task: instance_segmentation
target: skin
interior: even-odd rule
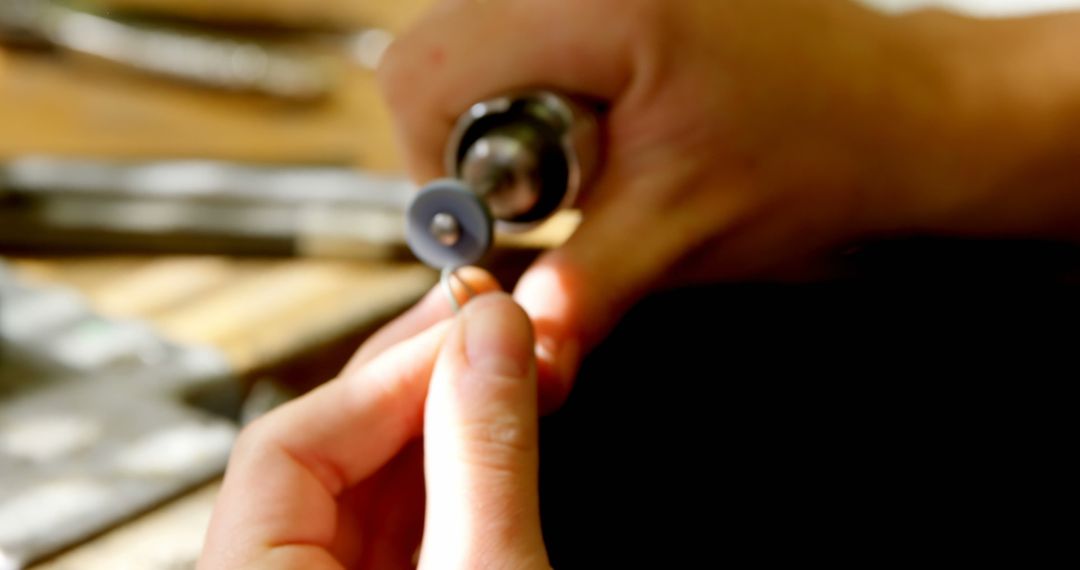
[[[570,242],[540,259],[522,279],[514,295],[535,321],[544,408],[555,409],[568,394],[581,358],[640,296],[661,286],[749,279],[787,279],[813,275],[823,257],[865,238],[904,234],[1080,238],[1080,194],[1074,191],[1080,171],[1072,166],[1080,145],[1080,70],[1072,63],[1080,49],[1080,14],[988,22],[931,11],[890,18],[843,0],[746,0],[661,2],[653,0],[457,0],[444,2],[391,48],[381,71],[381,82],[397,121],[402,148],[414,177],[421,182],[442,176],[442,150],[455,119],[475,101],[527,88],[549,88],[606,102],[607,164],[581,204],[585,221]]]
[[[426,300],[367,342],[341,376],[310,394],[273,411],[245,429],[233,453],[199,565],[201,569],[240,568],[301,568],[315,570],[345,568],[411,568],[421,539],[420,567],[455,568],[549,568],[541,533],[537,489],[538,455],[538,406],[532,328],[523,311],[504,293],[490,293],[474,299],[455,319],[438,288]],[[485,274],[472,272],[468,280],[478,291],[494,291],[494,281]]]
[[[567,397],[582,355],[605,335],[626,309],[649,290],[670,284],[785,277],[805,273],[824,254],[871,236],[923,234],[1080,240],[1080,123],[1080,13],[987,22],[931,11],[889,18],[841,0],[491,0],[444,2],[392,47],[380,75],[413,175],[421,182],[443,175],[439,159],[453,121],[475,101],[524,88],[550,88],[607,102],[605,169],[582,203],[585,223],[566,245],[541,257],[520,282],[514,296],[527,315],[504,295],[483,295],[454,320],[437,292],[366,344],[340,378],[245,429],[232,460],[199,568],[407,568],[422,537],[421,567],[547,567],[536,503],[536,409],[554,409]],[[496,288],[489,276],[474,272],[466,278],[481,292]]]

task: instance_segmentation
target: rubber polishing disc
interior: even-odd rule
[[[445,179],[433,182],[424,187],[410,205],[407,214],[407,239],[412,252],[425,264],[438,269],[449,267],[454,268],[475,264],[487,253],[493,242],[493,220],[487,208],[476,194],[459,180]],[[432,233],[431,228],[436,216],[442,214],[451,216],[457,221],[461,235],[453,245],[445,245]]]

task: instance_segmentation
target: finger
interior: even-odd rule
[[[418,441],[409,445],[380,475],[380,485],[375,491],[374,500],[365,507],[366,526],[369,538],[363,562],[352,567],[374,570],[394,570],[414,567],[414,558],[422,537],[425,500],[423,473],[423,445]]]
[[[533,563],[547,563],[540,528],[538,496],[538,414],[531,325],[523,311],[506,295],[495,294],[478,298],[467,306],[444,345],[433,376],[425,413],[425,473],[428,500],[420,567],[530,567]]]
[[[354,373],[384,350],[429,328],[439,322],[453,317],[453,309],[441,285],[437,285],[414,307],[381,329],[368,339],[344,369],[342,376],[348,376]],[[502,289],[494,277],[482,269],[470,267],[458,269],[457,274],[463,282],[477,294],[481,294]]]
[[[215,512],[203,560],[204,568],[237,568],[256,561],[284,556],[310,556],[313,569],[326,562],[323,552],[332,548],[336,528],[337,498],[342,492],[380,469],[420,432],[423,406],[435,358],[449,330],[450,322],[440,324],[384,352],[356,374],[340,378],[256,421],[244,431],[233,453]]]
[[[632,82],[634,50],[626,48],[641,42],[635,22],[650,21],[628,12],[650,4],[646,2],[622,3],[613,8],[613,2],[550,2],[546,0],[505,0],[484,2],[463,2],[445,6],[392,45],[380,69],[380,83],[397,121],[398,130],[411,171],[418,180],[426,181],[443,175],[443,149],[455,120],[473,104],[483,99],[523,89],[543,87],[607,101],[615,100]],[[612,9],[618,10],[619,17],[612,17]]]
[[[744,177],[734,173],[724,184],[728,190],[686,192],[682,189],[698,185],[694,168],[674,169],[672,160],[667,167],[656,166],[651,173],[615,166],[596,189],[596,199],[586,206],[582,225],[565,245],[541,257],[521,278],[513,295],[534,321],[542,408],[546,413],[557,409],[568,396],[582,358],[610,331],[624,313],[656,284],[686,255],[712,236],[734,230],[733,222],[749,207],[744,193],[734,188],[747,183]]]

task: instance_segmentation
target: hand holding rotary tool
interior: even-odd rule
[[[366,561],[410,568],[422,541],[419,566],[551,568],[539,519],[537,400],[550,412],[568,395],[582,355],[601,339],[634,301],[661,285],[782,276],[864,237],[884,234],[1025,235],[1080,241],[1079,138],[1080,14],[987,24],[934,11],[892,18],[843,0],[446,0],[391,49],[381,74],[416,179],[434,182],[417,199],[410,214],[413,247],[430,264],[448,269],[478,259],[489,246],[493,226],[536,222],[582,187],[570,175],[560,195],[554,149],[542,101],[473,107],[484,98],[540,86],[606,103],[604,168],[582,195],[583,222],[569,242],[534,263],[514,291],[528,318],[501,294],[479,297],[450,322],[446,303],[423,303],[372,339],[350,373],[253,427],[229,471],[203,569],[251,566],[243,551],[279,566],[350,568]],[[601,486],[626,475],[663,500],[655,520],[639,517],[640,501],[629,501],[627,529],[654,544],[665,561],[687,540],[681,529],[670,543],[649,533],[669,523],[673,485],[687,486],[682,459],[698,451],[699,434],[686,432],[685,415],[711,406],[680,408],[680,398],[699,399],[700,377],[672,378],[662,360],[631,390],[678,391],[666,411],[644,397],[631,413],[648,425],[641,433],[693,444],[655,462],[633,437]],[[620,532],[613,548],[640,565],[641,549]],[[725,346],[700,359],[713,374],[726,372]],[[596,433],[621,435],[622,416],[604,416]],[[681,496],[699,512],[700,487]],[[588,518],[581,538],[592,544],[597,526]],[[581,450],[605,447],[607,440],[585,437]],[[565,488],[584,481],[575,461]],[[635,479],[643,462],[658,466]],[[716,549],[705,549],[703,558],[715,563]],[[449,139],[452,161],[440,160]],[[622,486],[609,494],[626,503]]]
[[[736,280],[804,279],[827,273],[830,261],[859,241],[884,235],[1035,236],[1080,240],[1080,202],[1075,191],[1080,72],[1063,64],[1076,52],[1080,16],[1065,15],[992,23],[939,12],[891,16],[848,1],[769,0],[706,2],[647,0],[505,0],[482,2],[448,0],[390,48],[380,71],[384,92],[396,119],[412,175],[424,183],[451,175],[457,182],[437,182],[416,202],[414,248],[427,262],[443,267],[475,261],[490,244],[490,220],[532,220],[532,206],[546,202],[547,182],[532,182],[539,192],[510,191],[543,152],[522,152],[524,138],[477,124],[483,144],[456,138],[455,120],[480,100],[539,86],[603,103],[604,166],[578,200],[583,222],[567,243],[542,257],[524,274],[514,293],[535,324],[542,390],[550,407],[567,396],[581,356],[599,342],[632,304],[657,287]],[[456,153],[448,165],[441,159],[449,139]]]
[[[594,116],[582,105],[552,92],[533,92],[477,103],[459,120],[446,150],[446,170],[455,177],[437,180],[426,185],[410,206],[407,216],[407,234],[410,246],[418,258],[434,268],[451,270],[478,262],[492,246],[495,227],[511,231],[527,229],[549,218],[561,208],[573,205],[582,187],[591,179],[598,157],[598,129]]]

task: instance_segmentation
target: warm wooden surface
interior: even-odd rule
[[[95,308],[105,315],[123,319],[136,319],[152,323],[165,336],[179,343],[211,346],[222,352],[238,375],[245,376],[372,327],[408,306],[434,284],[435,272],[416,264],[383,264],[330,260],[251,260],[210,257],[111,258],[95,257],[57,260],[15,259],[12,265],[28,280],[70,286],[85,294]]]
[[[347,163],[386,171],[398,167],[388,117],[375,88],[373,73],[358,66],[342,66],[341,84],[327,101],[316,104],[287,103],[254,96],[221,93],[77,59],[30,52],[9,52],[0,69],[0,159],[29,154],[51,154],[142,158],[207,157],[223,159],[292,162]]]
[[[193,157],[281,162],[350,163],[362,168],[389,171],[399,169],[389,117],[377,91],[372,72],[357,65],[342,67],[342,81],[328,100],[315,104],[297,104],[194,87],[55,54],[21,51],[0,52],[0,159],[30,154],[123,157]],[[417,266],[317,260],[238,260],[215,257],[181,258],[91,258],[22,260],[16,265],[34,279],[72,285],[85,293],[105,314],[149,320],[177,341],[212,345],[223,351],[239,372],[256,369],[273,359],[381,319],[413,299],[434,281],[431,273]],[[103,8],[141,8],[221,20],[245,19],[302,25],[328,19],[340,26],[372,25],[399,31],[429,4],[431,0],[229,0],[96,0]]]
[[[252,96],[224,95],[217,91],[188,86],[68,56],[59,57],[22,51],[0,55],[0,159],[33,153],[136,157],[172,157],[187,156],[293,162],[344,162],[386,171],[399,167],[384,106],[375,88],[372,71],[341,62],[338,87],[327,101],[314,105],[292,104]],[[342,25],[367,23],[399,31],[431,1],[427,0],[228,0],[100,0],[101,5],[138,6],[233,19],[259,14],[269,19],[301,23],[323,19]]]
[[[215,20],[262,21],[273,23],[300,25],[322,25],[334,27],[374,26],[397,30],[402,28],[422,13],[434,0],[93,0],[93,4],[108,8],[137,8],[146,10],[185,14],[189,16]]]
[[[333,344],[338,347],[330,360],[344,360],[362,334],[408,306],[434,284],[435,272],[415,264],[379,264],[325,260],[250,260],[215,257],[10,259],[22,279],[76,288],[101,312],[114,317],[152,322],[163,334],[179,342],[209,345],[221,351],[243,382],[254,380],[299,360],[326,358],[318,352]],[[54,570],[176,570],[194,567],[217,490],[217,483],[173,502],[37,567]],[[295,385],[308,386],[330,379],[340,366],[339,362],[296,367],[303,378],[280,378]]]
[[[35,570],[191,570],[201,550],[204,533],[210,519],[213,503],[220,486],[219,482],[214,482],[158,510],[105,534],[96,540],[47,562],[34,566]]]
[[[10,260],[23,279],[72,287],[83,293],[98,310],[113,317],[151,322],[167,336],[180,342],[209,345],[221,351],[239,375],[249,381],[276,367],[332,344],[341,345],[334,358],[345,358],[355,346],[351,340],[409,305],[435,282],[434,271],[414,264],[378,264],[324,260],[249,260],[214,257],[107,258],[97,257],[58,260],[20,259]],[[194,568],[219,485],[215,481],[204,488],[180,498],[53,559],[34,567],[42,570],[176,570]],[[323,374],[316,378],[301,379],[299,383],[308,385],[327,380],[337,371],[336,366],[305,368],[302,374]]]
[[[379,170],[395,170],[400,164],[392,143],[389,119],[376,90],[372,73],[357,66],[348,68],[337,91],[324,104],[298,105],[189,87],[83,61],[0,49],[0,160],[31,153],[118,157],[199,157],[290,162],[342,162]],[[28,279],[70,286],[84,293],[99,310],[111,316],[146,320],[177,341],[217,347],[240,374],[256,373],[282,361],[355,335],[403,309],[435,283],[434,272],[414,264],[380,264],[333,260],[233,259],[222,257],[17,258],[12,264]],[[212,485],[40,566],[51,569],[138,568],[143,570],[189,568],[201,542],[216,488]],[[429,0],[231,0],[101,0],[104,5],[180,9],[198,17],[242,19],[258,12],[270,21],[290,23],[370,24],[400,30]]]

